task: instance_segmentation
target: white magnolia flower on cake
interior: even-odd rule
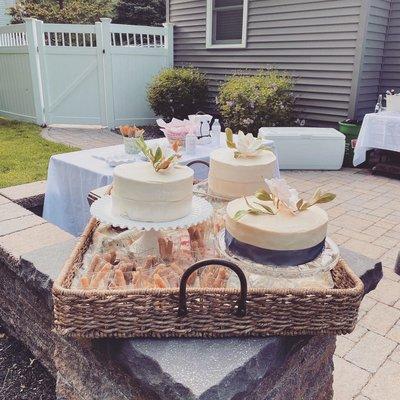
[[[268,192],[277,198],[282,203],[292,212],[297,211],[297,204],[300,199],[299,194],[296,189],[291,188],[284,179],[273,178],[271,179],[265,179],[265,184],[266,182]]]
[[[236,146],[237,151],[242,155],[246,157],[253,156],[255,156],[260,149],[262,145],[262,139],[260,138],[255,138],[252,133],[245,134],[241,131],[239,131],[238,134],[238,138]]]

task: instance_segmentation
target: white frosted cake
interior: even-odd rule
[[[276,157],[271,151],[263,150],[259,151],[255,156],[234,158],[235,150],[230,148],[222,148],[213,151],[210,156],[210,169],[208,179],[208,185],[211,194],[230,199],[253,194],[264,185],[264,179],[268,179],[274,177],[276,166]]]
[[[264,264],[287,265],[300,265],[315,259],[323,250],[327,232],[328,216],[324,210],[315,205],[302,212],[294,213],[284,208],[274,215],[266,214],[259,215],[248,213],[239,219],[235,217],[239,211],[247,209],[249,204],[264,204],[273,207],[272,202],[262,202],[252,195],[246,199],[242,198],[231,201],[227,206],[225,241],[228,249],[233,253],[247,258],[253,261]]]
[[[178,165],[173,165],[169,168],[161,171],[156,171],[151,163],[148,162],[144,163],[137,163],[125,164],[118,166],[114,169],[114,177],[112,193],[112,210],[114,214],[128,217],[132,220],[154,222],[170,221],[185,217],[191,212],[193,192],[193,170],[189,167]]]

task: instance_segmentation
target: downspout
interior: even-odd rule
[[[378,86],[379,94],[385,94],[381,92],[386,89],[387,90],[390,88],[384,89],[386,88],[382,88],[383,70],[384,63],[385,59],[385,53],[386,47],[388,43],[389,34],[389,30],[391,25],[392,14],[394,10],[394,4],[393,0],[391,0],[388,18],[388,22],[386,28],[384,45],[382,58],[379,75],[379,84]]]
[[[360,13],[360,19],[357,36],[356,43],[355,55],[354,60],[354,68],[352,77],[350,97],[349,101],[348,118],[355,118],[357,107],[358,98],[359,98],[360,85],[364,64],[364,58],[366,43],[366,39],[369,19],[371,4],[371,0],[366,0],[362,2]]]
[[[166,21],[164,22],[169,23],[170,21],[170,0],[166,0]]]

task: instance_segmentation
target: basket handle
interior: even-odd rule
[[[201,268],[206,266],[213,265],[220,265],[228,268],[235,272],[238,277],[240,281],[240,293],[239,298],[236,304],[234,314],[239,317],[242,317],[246,315],[247,286],[247,281],[244,273],[238,265],[226,260],[218,259],[211,259],[198,262],[189,267],[183,274],[181,279],[179,293],[179,301],[178,316],[183,317],[188,314],[187,305],[187,300],[186,291],[187,283],[188,279],[192,273]]]

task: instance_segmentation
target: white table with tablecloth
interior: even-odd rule
[[[395,113],[384,111],[383,112],[370,114],[366,114],[359,134],[354,152],[353,165],[356,166],[366,161],[366,154],[368,150],[375,149],[392,150],[390,151],[400,152],[400,113]]]
[[[81,235],[90,217],[90,212],[87,197],[91,190],[111,184],[113,177],[113,169],[106,162],[95,157],[102,154],[119,154],[123,152],[123,145],[86,150],[52,156],[49,163],[48,174],[43,214],[43,218],[75,236]],[[182,154],[180,163],[185,164],[195,160],[209,161],[209,155],[217,146],[210,144],[208,145],[197,145],[195,155]],[[201,164],[196,164],[192,167],[195,171],[195,178],[204,179],[208,176],[208,168]],[[168,143],[164,138],[147,141],[152,146],[159,144],[164,146]],[[270,147],[274,149],[273,141],[265,141]],[[277,165],[276,176],[279,176],[279,169]]]

